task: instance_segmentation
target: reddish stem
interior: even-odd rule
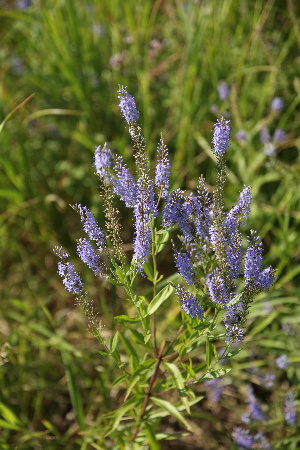
[[[135,439],[139,431],[140,427],[142,421],[152,393],[154,383],[156,379],[159,368],[160,365],[163,358],[163,353],[166,343],[167,342],[163,341],[158,356],[157,354],[157,359],[153,374],[152,375],[150,379],[148,387],[146,391],[144,400],[139,420],[139,423],[136,428],[132,436],[132,440],[136,440]]]

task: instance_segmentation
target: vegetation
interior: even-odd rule
[[[154,161],[157,143],[162,131],[172,162],[171,187],[195,191],[199,176],[204,174],[209,188],[215,184],[214,156],[211,150],[211,131],[215,122],[223,116],[231,119],[232,137],[227,157],[228,182],[225,189],[225,202],[229,210],[244,185],[251,185],[254,202],[245,230],[256,229],[263,240],[267,265],[276,267],[276,281],[270,291],[257,297],[250,310],[241,352],[223,366],[231,371],[213,384],[193,384],[194,395],[204,398],[192,407],[190,416],[181,410],[190,430],[172,416],[159,417],[159,436],[148,435],[150,449],[187,448],[219,449],[238,448],[231,435],[237,427],[245,427],[241,417],[248,412],[254,395],[261,406],[265,420],[251,419],[247,426],[251,433],[262,431],[274,449],[299,447],[299,428],[284,420],[286,395],[292,391],[299,417],[300,352],[297,345],[300,335],[299,261],[300,249],[300,168],[299,105],[300,101],[299,52],[300,44],[299,7],[295,0],[259,2],[205,1],[100,1],[78,2],[66,0],[2,1],[0,8],[1,24],[0,76],[1,90],[1,133],[0,178],[1,211],[0,234],[1,257],[0,380],[0,443],[2,449],[121,448],[123,419],[116,427],[120,435],[117,441],[100,440],[99,425],[123,404],[126,387],[120,380],[121,373],[111,360],[98,353],[102,348],[87,328],[87,319],[60,283],[53,247],[60,244],[69,249],[80,235],[80,220],[69,204],[80,203],[89,207],[101,223],[103,214],[92,163],[95,146],[107,143],[121,154],[129,167],[133,168],[131,144],[119,115],[116,91],[119,84],[126,85],[137,100],[150,161]],[[91,290],[102,321],[107,325],[102,331],[104,339],[117,332],[120,324],[112,318],[128,313],[118,286],[97,283],[91,278]],[[160,315],[165,316],[157,337],[161,342],[169,327],[177,325],[178,301],[174,295],[172,302],[161,306]],[[230,93],[222,100],[217,89],[224,80]],[[124,240],[128,239],[126,210],[122,209]],[[204,347],[194,357],[198,364],[205,362]],[[287,133],[284,138],[275,141],[274,134],[277,128]],[[273,100],[277,97],[283,100],[283,108],[274,108]],[[176,403],[176,395],[171,389],[166,400]],[[270,138],[263,138],[264,126],[269,130]],[[160,262],[163,268],[171,263],[167,259]],[[139,290],[146,289],[143,279]]]

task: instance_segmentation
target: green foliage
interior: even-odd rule
[[[183,382],[190,380],[189,390],[182,396],[182,382],[169,359],[162,363],[168,389],[166,398],[148,410],[149,420],[158,425],[158,434],[147,422],[137,436],[139,450],[145,440],[151,448],[168,448],[168,440],[173,439],[178,448],[190,447],[208,449],[229,448],[231,431],[245,411],[243,387],[249,381],[258,389],[266,412],[274,414],[266,426],[267,436],[277,442],[273,448],[298,448],[300,433],[283,423],[282,393],[289,387],[294,390],[299,405],[300,356],[298,348],[300,307],[299,292],[300,216],[299,171],[300,85],[298,63],[300,36],[296,1],[241,2],[223,1],[196,2],[108,1],[73,2],[68,0],[35,0],[27,10],[17,9],[17,2],[3,1],[0,8],[1,22],[0,78],[1,144],[0,169],[1,221],[0,225],[1,273],[0,445],[2,449],[63,448],[130,448],[131,433],[126,428],[127,419],[136,420],[140,403],[156,360],[143,361],[142,355],[150,353],[150,344],[139,330],[141,318],[134,318],[119,286],[93,286],[93,294],[103,325],[101,332],[105,349],[86,331],[87,323],[59,283],[52,248],[57,241],[69,246],[79,227],[69,203],[82,202],[101,214],[91,162],[93,146],[107,141],[122,151],[124,158],[131,165],[130,147],[116,110],[114,93],[119,82],[127,85],[140,102],[150,158],[162,128],[175,165],[172,177],[173,186],[194,189],[200,172],[213,183],[210,137],[215,116],[209,108],[216,103],[220,111],[230,111],[233,135],[241,128],[247,133],[247,142],[231,141],[228,169],[231,186],[226,190],[227,206],[231,205],[238,189],[244,184],[251,185],[256,203],[251,214],[252,223],[271,250],[266,261],[276,267],[278,277],[273,291],[255,301],[250,312],[243,350],[221,368],[212,368],[206,373],[206,365],[214,356],[214,342],[199,339],[206,324],[191,329],[189,348],[182,347],[178,335]],[[177,301],[159,297],[151,308],[162,302],[155,312],[162,318],[156,337],[169,340],[170,331],[179,329]],[[266,156],[258,139],[261,125],[285,129],[289,137],[276,151],[276,157]],[[225,375],[226,395],[216,409],[196,380],[212,379]],[[222,102],[218,99],[217,86],[222,79],[231,85],[231,96]],[[259,376],[268,372],[276,374],[276,383],[270,392],[264,388]],[[281,96],[286,104],[279,115],[269,112],[273,96]],[[291,363],[284,371],[275,367],[275,358],[285,352]],[[156,251],[163,260],[165,236],[157,234]],[[125,383],[124,363],[136,369],[129,383]],[[146,295],[147,283],[140,285],[141,296]],[[149,319],[150,304],[146,307],[144,321]],[[117,339],[122,345],[121,355],[116,350]],[[115,316],[114,330],[107,327]],[[279,427],[284,437],[277,440]],[[191,417],[186,416],[187,408],[191,408]],[[108,428],[113,419],[114,431]]]

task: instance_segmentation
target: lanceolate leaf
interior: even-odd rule
[[[172,293],[173,293],[174,289],[171,285],[168,285],[160,291],[152,300],[149,305],[146,314],[146,316],[153,314],[161,305],[161,304],[169,298]]]
[[[152,397],[152,402],[158,406],[162,409],[166,411],[171,415],[177,419],[187,430],[192,431],[191,427],[182,415],[178,410],[177,408],[167,401],[165,400],[154,397]]]
[[[230,372],[232,370],[230,369],[217,369],[219,370],[214,370],[206,373],[201,379],[201,381],[204,380],[210,380],[221,377],[222,376]],[[198,381],[200,381],[199,379]]]
[[[177,366],[174,364],[164,361],[164,363],[163,363],[165,367],[172,376],[175,382],[175,384],[177,388],[180,395],[181,399],[182,402],[185,407],[186,411],[190,414],[190,408],[188,402],[185,386],[181,373]]]

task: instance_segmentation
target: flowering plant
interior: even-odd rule
[[[239,350],[236,345],[232,351],[231,346],[242,341],[248,311],[254,296],[268,288],[275,279],[272,267],[263,268],[262,243],[254,230],[248,237],[248,247],[244,248],[241,229],[250,212],[251,196],[250,187],[244,187],[235,206],[226,212],[224,197],[224,188],[226,180],[225,155],[229,145],[230,129],[229,122],[222,118],[214,125],[212,146],[217,162],[216,188],[212,194],[208,191],[204,178],[200,177],[196,193],[186,193],[180,189],[169,190],[170,166],[167,147],[162,136],[158,144],[155,170],[152,177],[144,138],[138,121],[139,115],[134,98],[121,86],[119,90],[119,105],[131,138],[136,168],[134,177],[121,156],[117,156],[107,145],[96,147],[94,165],[100,181],[105,214],[105,225],[100,227],[89,208],[78,204],[73,206],[80,216],[86,236],[77,241],[77,254],[97,278],[123,289],[129,303],[124,304],[124,313],[113,319],[119,325],[109,338],[103,337],[103,325],[98,319],[81,277],[61,247],[56,247],[56,253],[60,258],[58,269],[66,289],[76,296],[76,300],[88,316],[92,332],[105,348],[99,354],[113,359],[121,373],[114,385],[123,383],[126,389],[122,406],[103,419],[103,424],[95,432],[103,446],[109,439],[121,445],[128,441],[139,444],[166,438],[166,433],[156,432],[165,415],[172,415],[190,432],[191,428],[182,410],[190,414],[190,407],[201,400],[192,390],[192,385],[201,381],[218,378],[230,370],[222,368],[220,360],[235,356]],[[127,257],[124,247],[120,214],[115,202],[117,195],[132,212],[134,229],[132,258]],[[176,296],[182,309],[177,308],[172,327],[164,336],[159,332],[162,315],[158,316],[159,307],[177,302]],[[169,248],[173,251],[175,274],[166,276],[158,270],[159,253]],[[138,279],[145,279],[145,295],[140,295]],[[177,391],[177,400],[172,403],[165,392]]]

